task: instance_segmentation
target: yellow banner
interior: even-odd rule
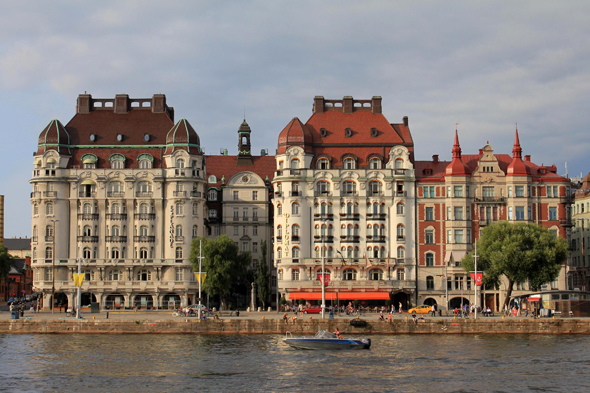
[[[200,281],[201,285],[203,284],[206,278],[206,273],[201,273],[202,281]],[[199,281],[199,273],[194,273],[195,279],[196,279],[198,283]]]
[[[76,287],[81,287],[84,280],[85,276],[84,274],[73,274],[73,278],[74,284]]]

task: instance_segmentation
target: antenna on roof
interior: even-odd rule
[[[456,123],[456,132],[458,128],[458,124],[460,123]]]
[[[246,119],[245,120],[246,117],[245,104],[244,107],[244,122]]]

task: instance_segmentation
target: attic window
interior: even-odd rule
[[[371,137],[376,137],[378,136],[378,132],[376,128],[371,128]]]
[[[431,175],[432,173],[432,169],[424,169],[423,172],[426,175]]]
[[[322,137],[326,137],[327,135],[327,130],[325,128],[321,128],[320,131],[320,136]]]
[[[352,129],[348,128],[346,128],[345,131],[345,137],[350,138],[348,137],[352,137]]]

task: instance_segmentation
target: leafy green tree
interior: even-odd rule
[[[234,285],[242,278],[246,276],[247,267],[251,264],[251,256],[249,252],[244,253],[240,253],[238,248],[230,238],[226,235],[222,235],[215,239],[197,238],[192,241],[189,259],[195,271],[199,271],[199,245],[202,240],[202,255],[204,258],[202,264],[202,271],[207,273],[203,285],[203,289],[212,296],[219,296],[222,308],[226,309],[227,301]]]
[[[258,263],[256,275],[257,293],[258,298],[262,303],[264,309],[266,306],[266,301],[268,300],[270,293],[270,282],[269,284],[270,276],[267,261],[267,245],[266,240],[263,240],[261,244],[261,261]]]
[[[566,240],[555,236],[547,229],[537,224],[525,223],[512,224],[508,222],[501,222],[487,227],[482,231],[480,238],[477,242],[478,264],[478,271],[483,271],[483,284],[499,286],[502,275],[507,278],[508,284],[504,305],[509,304],[514,283],[523,283],[528,281],[531,288],[536,289],[558,277],[563,262],[568,256],[568,245]],[[473,251],[465,256],[462,261],[462,265],[467,272],[474,271],[474,264]]]
[[[8,253],[8,249],[4,244],[0,244],[0,279],[6,279],[9,273],[11,268],[14,264],[14,258]]]

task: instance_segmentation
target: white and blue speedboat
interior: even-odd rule
[[[295,348],[302,349],[313,349],[317,350],[336,349],[369,349],[371,345],[371,341],[369,338],[359,339],[339,337],[336,334],[323,330],[317,332],[314,337],[303,336],[297,337],[293,337],[290,332],[286,332],[286,337],[283,341],[287,344]]]

